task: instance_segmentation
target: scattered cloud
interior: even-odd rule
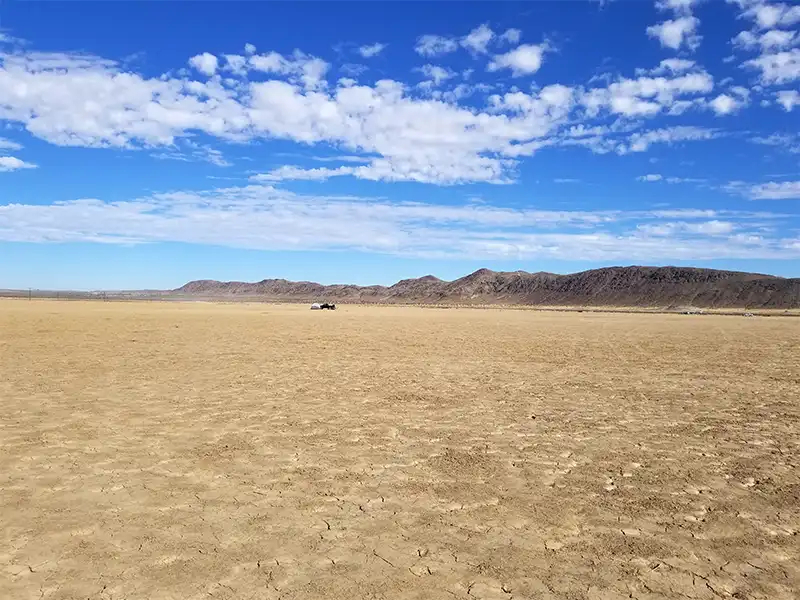
[[[753,184],[741,181],[732,181],[723,186],[723,190],[733,194],[740,195],[752,200],[789,200],[800,199],[800,181],[769,182],[757,184]]]
[[[742,100],[727,94],[720,94],[709,103],[710,107],[718,116],[727,115],[735,113],[747,104]]]
[[[25,169],[30,169],[37,168],[37,165],[30,163],[24,161],[15,157],[9,156],[0,156],[0,172],[8,172]]]
[[[548,48],[546,44],[538,45],[524,44],[504,54],[496,55],[486,68],[490,71],[497,71],[503,69],[510,69],[512,72],[512,76],[517,77],[535,73],[541,68],[544,54]]]
[[[736,228],[734,223],[726,221],[713,220],[702,222],[669,222],[653,224],[643,224],[636,227],[640,231],[655,236],[667,236],[671,237],[682,233],[691,235],[704,236],[721,236],[733,233]]]
[[[695,69],[697,65],[695,61],[686,59],[672,58],[661,60],[658,67],[651,69],[636,69],[636,75],[670,75],[683,73]]]
[[[487,53],[488,44],[495,38],[495,34],[486,24],[482,24],[474,29],[461,40],[461,45],[471,52],[478,54],[483,54]]]
[[[663,180],[667,183],[672,184],[703,184],[707,183],[707,180],[703,178],[693,178],[671,177],[667,177]]]
[[[14,151],[22,149],[21,145],[11,140],[4,138],[0,137],[0,151],[10,150]]]
[[[218,57],[207,52],[189,58],[189,65],[201,73],[210,77],[216,73],[218,66]]]
[[[576,178],[554,178],[554,183],[563,184],[581,183],[581,180]]]
[[[201,145],[186,141],[181,144],[182,148],[177,146],[166,151],[156,152],[152,153],[152,157],[161,160],[175,160],[185,162],[207,162],[216,166],[223,167],[228,167],[232,165],[224,156],[220,150],[211,147],[207,145]]]
[[[433,57],[438,56],[456,51],[459,45],[456,39],[437,35],[424,35],[419,37],[414,48],[416,52],[422,56],[429,57]]]
[[[133,244],[181,242],[267,250],[351,250],[400,256],[491,259],[506,258],[555,258],[575,260],[640,260],[665,259],[698,260],[720,258],[800,258],[800,248],[787,249],[787,238],[753,235],[747,228],[756,214],[762,220],[776,219],[779,215],[698,209],[647,211],[562,211],[506,208],[482,202],[446,206],[420,202],[391,202],[380,199],[300,195],[266,185],[250,185],[195,192],[181,191],[151,195],[137,200],[105,202],[95,199],[69,200],[50,205],[16,204],[0,205],[0,240],[47,243],[87,241],[102,243]]]
[[[700,0],[656,0],[656,7],[661,11],[671,10],[679,14],[690,14],[693,6],[699,4]]]
[[[685,47],[690,50],[695,50],[699,45],[702,38],[697,32],[700,21],[696,17],[690,16],[685,16],[675,19],[665,21],[656,25],[647,27],[647,35],[660,41],[661,46],[675,50]]]
[[[744,64],[748,67],[759,70],[761,73],[760,78],[762,83],[766,85],[787,83],[800,78],[800,49],[796,48],[788,51],[779,52],[771,54],[764,54],[754,59],[748,60]]]
[[[771,200],[800,199],[800,181],[788,181],[786,182],[772,182],[761,184],[751,186],[745,189],[745,194],[750,198],[754,200]]]
[[[800,6],[792,6],[782,3],[771,3],[764,0],[727,0],[732,3],[737,4],[743,9],[741,17],[753,20],[758,28],[763,29],[771,29],[777,27],[785,27],[793,25],[800,22]]]
[[[382,52],[387,46],[387,44],[375,43],[376,44],[360,46],[358,49],[358,53],[365,58],[370,58],[376,56]]]
[[[509,28],[500,37],[500,41],[515,45],[520,41],[521,37],[521,30],[513,28]]]
[[[800,134],[794,133],[790,134],[784,133],[777,133],[767,136],[760,136],[752,138],[751,142],[763,145],[779,147],[788,152],[796,154],[800,154]]]
[[[429,64],[427,64],[414,70],[421,73],[425,76],[432,86],[438,86],[443,82],[456,76],[455,72],[447,68]]]
[[[648,174],[641,176],[637,177],[637,181],[650,182],[655,182],[663,180],[663,176],[659,174]]]
[[[800,106],[800,92],[796,90],[784,90],[776,93],[777,102],[783,107],[785,111],[790,112],[793,110],[794,106]]]
[[[761,34],[756,34],[750,31],[741,31],[732,41],[735,46],[746,49],[751,49],[758,48],[764,51],[779,49],[788,48],[800,42],[800,39],[795,31],[777,30],[771,30]]]
[[[580,146],[598,154],[646,152],[652,145],[708,140],[723,134],[709,128],[670,124],[670,119],[691,112],[734,113],[748,103],[748,90],[731,85],[715,87],[714,78],[694,61],[683,58],[665,58],[655,68],[637,70],[637,77],[609,76],[601,83],[514,87],[502,81],[487,83],[437,64],[418,66],[426,80],[416,85],[386,78],[364,84],[355,79],[367,69],[362,65],[341,65],[338,81],[330,77],[331,65],[298,49],[288,54],[261,51],[248,44],[242,54],[199,54],[189,60],[193,68],[149,78],[118,62],[86,54],[15,52],[0,56],[0,119],[25,128],[29,134],[57,145],[145,149],[156,157],[177,160],[203,160],[220,165],[229,164],[218,148],[183,145],[200,135],[216,142],[240,143],[264,140],[284,140],[311,147],[370,157],[357,164],[344,162],[319,170],[290,165],[262,174],[265,181],[350,176],[369,180],[422,182],[446,185],[469,182],[507,183],[515,179],[521,159],[551,147]],[[496,34],[482,24],[463,37],[422,36],[418,41],[423,53],[467,48],[474,54],[489,53],[492,44],[512,41],[517,33]],[[525,44],[487,59],[489,72],[509,69],[513,77],[537,73],[550,46]],[[692,3],[665,3],[666,10],[685,11]],[[790,91],[779,98],[788,111],[796,102]]]

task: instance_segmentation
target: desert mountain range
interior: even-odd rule
[[[437,303],[506,304],[556,306],[702,307],[707,308],[768,308],[779,309],[800,308],[800,278],[784,278],[762,274],[686,267],[657,267],[631,266],[602,268],[564,275],[543,272],[531,273],[523,271],[501,272],[482,269],[453,281],[444,281],[431,275],[413,279],[406,279],[389,286],[324,285],[312,282],[294,282],[283,279],[266,279],[255,283],[200,280],[190,282],[172,292],[173,294],[212,298],[234,297],[294,301],[333,301],[357,303]]]

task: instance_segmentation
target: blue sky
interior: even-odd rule
[[[800,276],[800,3],[759,0],[640,0],[603,2],[578,0],[558,2],[4,2],[0,7],[0,287],[108,289],[173,287],[195,278],[253,280],[274,277],[369,284],[432,273],[451,280],[484,265],[492,269],[568,272],[605,265],[682,264]]]

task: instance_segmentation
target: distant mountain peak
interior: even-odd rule
[[[236,296],[259,299],[304,301],[331,300],[358,303],[458,303],[581,306],[611,306],[666,307],[672,306],[778,308],[800,308],[800,279],[787,279],[761,274],[683,267],[614,266],[563,275],[544,272],[530,273],[524,271],[498,272],[483,268],[454,281],[444,281],[432,275],[402,280],[390,286],[323,285],[308,281],[294,282],[283,279],[265,279],[257,283],[223,282],[208,280],[192,281],[171,293],[196,297],[225,297]]]

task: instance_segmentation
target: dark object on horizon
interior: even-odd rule
[[[320,305],[320,309],[325,309],[334,310],[336,309],[336,305],[332,303],[323,303]]]

